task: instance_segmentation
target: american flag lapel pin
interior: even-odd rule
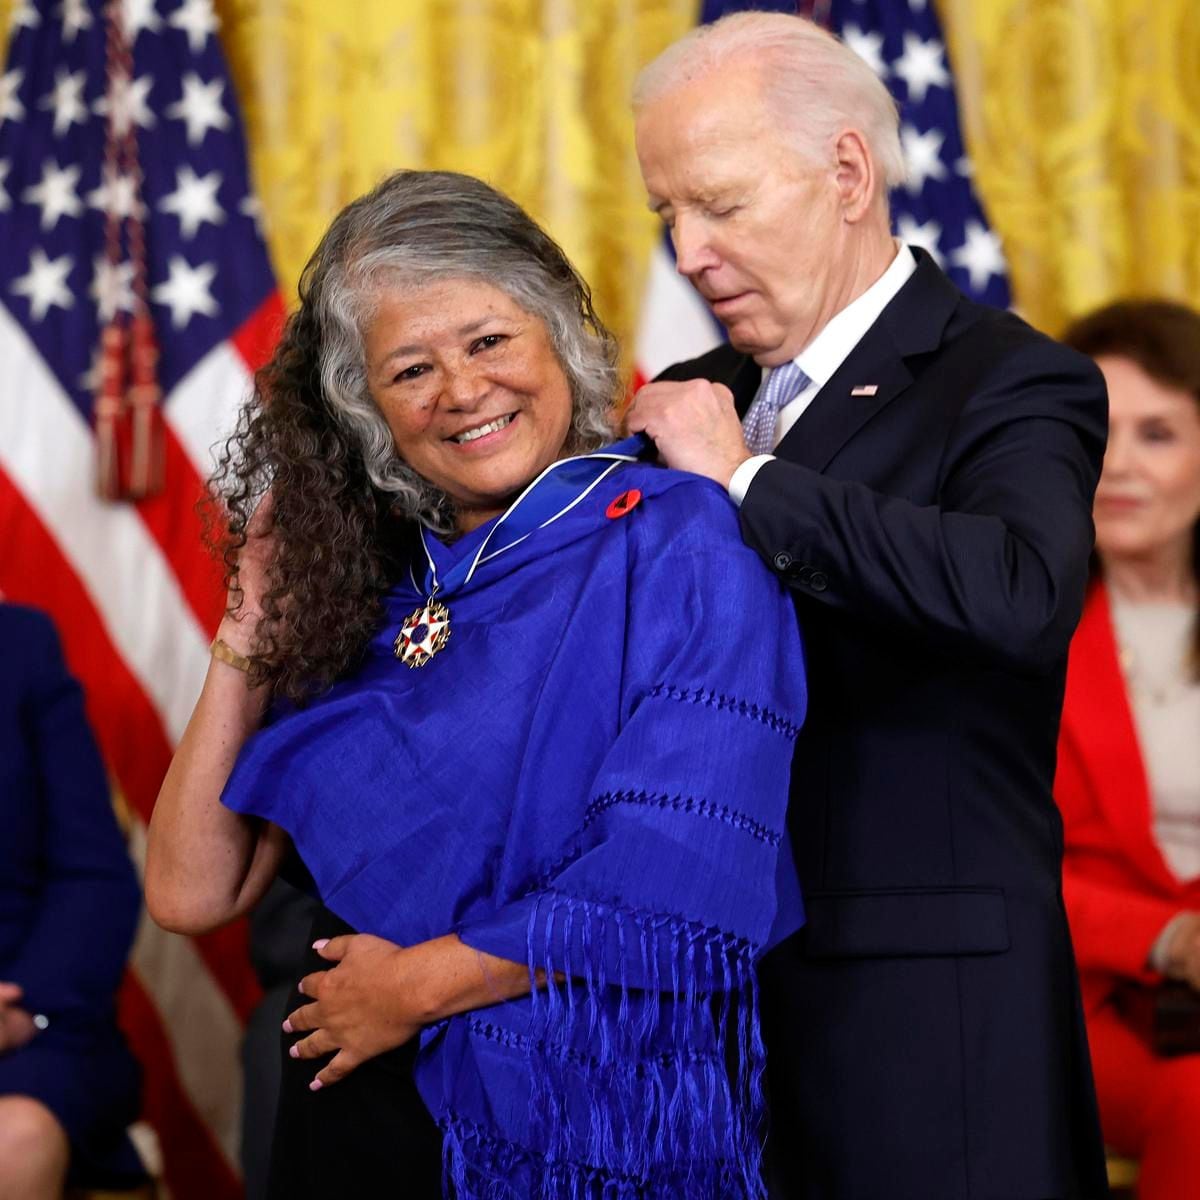
[[[856,397],[870,397],[876,395],[878,391],[878,385],[872,384],[866,384],[852,387],[850,395]]]

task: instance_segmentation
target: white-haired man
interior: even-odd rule
[[[1060,884],[1061,825],[1050,795],[1066,653],[1080,610],[1092,540],[1090,506],[1105,444],[1105,391],[1096,369],[1010,315],[969,303],[924,253],[895,243],[890,231],[886,189],[904,176],[894,105],[869,68],[833,37],[797,16],[745,13],[694,32],[646,68],[635,98],[638,152],[651,204],[671,229],[678,265],[727,329],[730,345],[670,370],[636,396],[628,426],[649,433],[670,465],[713,477],[739,503],[744,538],[793,590],[809,653],[810,713],[796,753],[789,826],[808,906],[808,928],[772,951],[762,966],[772,1125],[768,1145],[772,1195],[789,1200],[1075,1200],[1106,1195],[1094,1095]]]

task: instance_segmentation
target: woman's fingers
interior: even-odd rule
[[[296,1041],[289,1049],[289,1055],[294,1058],[303,1059],[309,1059],[318,1058],[335,1052],[340,1048],[326,1029],[318,1029],[308,1036]]]
[[[319,1004],[313,1003],[298,1008],[288,1015],[283,1024],[284,1033],[303,1032],[317,1029],[321,1027]]]
[[[348,1049],[342,1049],[335,1056],[316,1076],[309,1086],[311,1090],[319,1090],[323,1087],[336,1083],[343,1079],[359,1066],[363,1060]]]
[[[274,497],[272,492],[268,489],[262,496],[250,517],[247,523],[247,536],[261,537],[272,532],[274,523],[273,519]]]
[[[306,975],[299,981],[298,990],[302,995],[315,999],[319,997],[321,984],[328,972],[321,970]]]
[[[329,961],[338,962],[342,960],[353,941],[357,935],[350,934],[327,939],[320,939],[313,944],[313,948],[324,959]]]

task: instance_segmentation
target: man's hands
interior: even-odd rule
[[[638,391],[627,413],[626,425],[630,433],[644,432],[653,439],[664,462],[670,467],[708,477],[727,489],[736,468],[752,456],[746,446],[730,390],[726,386],[699,379],[686,381],[650,383]]]
[[[8,982],[0,982],[0,1055],[15,1050],[28,1043],[38,1031],[32,1015],[19,1005],[23,992],[19,985]]]
[[[1171,935],[1166,954],[1166,973],[1169,978],[1185,981],[1194,989],[1200,991],[1200,912],[1185,912],[1180,918]]]

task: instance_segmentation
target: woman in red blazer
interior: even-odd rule
[[[1118,1010],[1117,993],[1127,981],[1153,988],[1169,976],[1200,990],[1200,657],[1197,521],[1200,516],[1200,316],[1179,306],[1154,301],[1113,305],[1076,324],[1064,340],[1095,358],[1106,376],[1110,398],[1110,436],[1096,501],[1097,571],[1070,655],[1055,788],[1065,825],[1064,893],[1074,937],[1105,1137],[1114,1150],[1140,1158],[1139,1200],[1177,1200],[1200,1195],[1200,1054],[1162,1059]]]

